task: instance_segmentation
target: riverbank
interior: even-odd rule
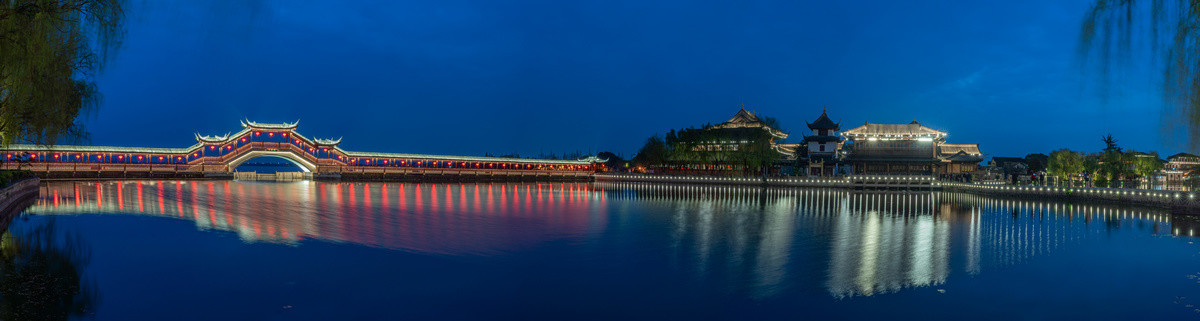
[[[17,181],[0,190],[0,231],[5,231],[15,216],[19,214],[25,209],[36,202],[39,195],[39,189],[40,179],[36,177],[32,177]]]
[[[1194,215],[1200,215],[1200,199],[1195,191],[1177,191],[1111,188],[1021,186],[952,182],[946,182],[923,176],[855,176],[836,178],[765,178],[731,177],[677,176],[629,174],[631,175],[596,175],[596,181],[672,183],[677,184],[708,184],[776,187],[809,187],[888,191],[938,190],[972,193],[984,195],[1043,200],[1085,201],[1140,205],[1172,209],[1172,213]]]
[[[937,190],[942,188],[942,182],[927,176],[881,176],[859,175],[835,178],[791,178],[733,177],[705,176],[684,176],[632,174],[606,175],[596,174],[595,181],[621,181],[690,184],[708,184],[795,187],[816,187],[884,190]]]

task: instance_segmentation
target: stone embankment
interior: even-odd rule
[[[776,187],[814,187],[871,190],[902,191],[944,190],[1004,197],[1017,197],[1026,199],[1073,201],[1094,201],[1171,208],[1173,213],[1200,214],[1200,192],[1138,189],[1078,187],[1015,186],[1009,185],[951,182],[939,181],[927,176],[872,176],[866,175],[832,178],[769,178],[693,176],[623,174],[621,175],[596,175],[596,181],[656,182],[661,183],[745,185]]]
[[[23,211],[28,207],[36,202],[39,194],[39,186],[40,180],[36,177],[22,180],[8,186],[0,190],[0,231],[5,231],[12,219]]]

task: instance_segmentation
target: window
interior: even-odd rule
[[[826,145],[825,144],[821,144],[820,146],[820,150],[821,152],[825,152],[826,148]]]

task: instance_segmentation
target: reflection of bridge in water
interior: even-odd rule
[[[38,203],[27,211],[36,214],[124,213],[192,220],[201,229],[232,231],[248,242],[260,241],[290,244],[315,239],[426,253],[487,255],[518,252],[553,240],[580,240],[592,250],[607,245],[587,242],[598,233],[640,235],[636,248],[671,261],[676,271],[764,297],[806,286],[806,290],[841,297],[878,294],[945,283],[953,275],[973,275],[1026,262],[1032,258],[1063,251],[1103,238],[1109,230],[1154,235],[1188,235],[1190,224],[1159,209],[1002,200],[961,193],[930,192],[908,193],[861,193],[832,189],[772,189],[732,186],[667,185],[640,183],[445,184],[296,182],[292,183],[255,183],[220,181],[129,181],[125,182],[54,182],[43,185]],[[661,226],[664,230],[628,231]],[[631,220],[653,223],[626,224]]]
[[[304,239],[314,239],[417,252],[459,254],[463,253],[486,254],[515,250],[547,239],[584,233],[596,218],[583,215],[560,215],[560,213],[581,213],[598,204],[603,204],[604,198],[592,194],[590,185],[574,183],[496,184],[334,183],[310,182],[274,183],[241,183],[226,181],[119,181],[115,182],[53,182],[42,185],[38,202],[26,212],[39,215],[112,214],[121,213],[193,220],[199,228],[236,232],[243,241],[294,244]]]
[[[637,199],[674,207],[676,236],[682,251],[695,254],[697,269],[740,269],[754,283],[753,290],[765,296],[777,291],[790,278],[804,278],[803,266],[824,261],[825,269],[807,271],[809,278],[822,278],[826,292],[836,297],[890,293],[906,288],[943,284],[952,273],[978,274],[987,269],[1020,264],[1031,258],[1066,248],[1100,235],[1103,230],[1137,230],[1154,235],[1188,235],[1191,220],[1181,224],[1165,210],[1151,208],[1074,205],[1051,202],[1025,202],[986,198],[974,194],[939,192],[891,193],[866,193],[835,189],[800,189],[600,182],[595,185],[610,195],[610,204]],[[688,245],[688,238],[701,240]]]
[[[492,180],[507,180],[570,179],[589,178],[596,168],[594,157],[584,160],[558,160],[362,152],[345,151],[339,147],[341,139],[324,139],[308,138],[296,132],[297,123],[269,124],[242,121],[242,131],[218,136],[195,135],[197,143],[188,148],[137,148],[133,147],[12,145],[0,152],[5,161],[3,168],[22,168],[38,172],[49,178],[170,178],[225,177],[242,163],[258,157],[270,156],[283,158],[315,176],[378,179],[427,179],[438,178]]]

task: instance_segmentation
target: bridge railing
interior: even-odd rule
[[[186,165],[144,164],[106,164],[84,163],[30,163],[26,164],[4,163],[0,168],[13,170],[17,169],[26,170],[37,172],[137,172],[141,171],[150,172],[174,172],[185,171],[192,166]]]
[[[380,174],[384,175],[389,174],[401,175],[405,174],[426,175],[452,174],[457,175],[500,176],[506,175],[527,176],[535,175],[550,176],[573,176],[591,174],[593,171],[583,170],[540,170],[534,169],[524,170],[500,169],[444,168],[378,167],[356,166],[322,166],[319,171],[321,173],[335,173]]]

